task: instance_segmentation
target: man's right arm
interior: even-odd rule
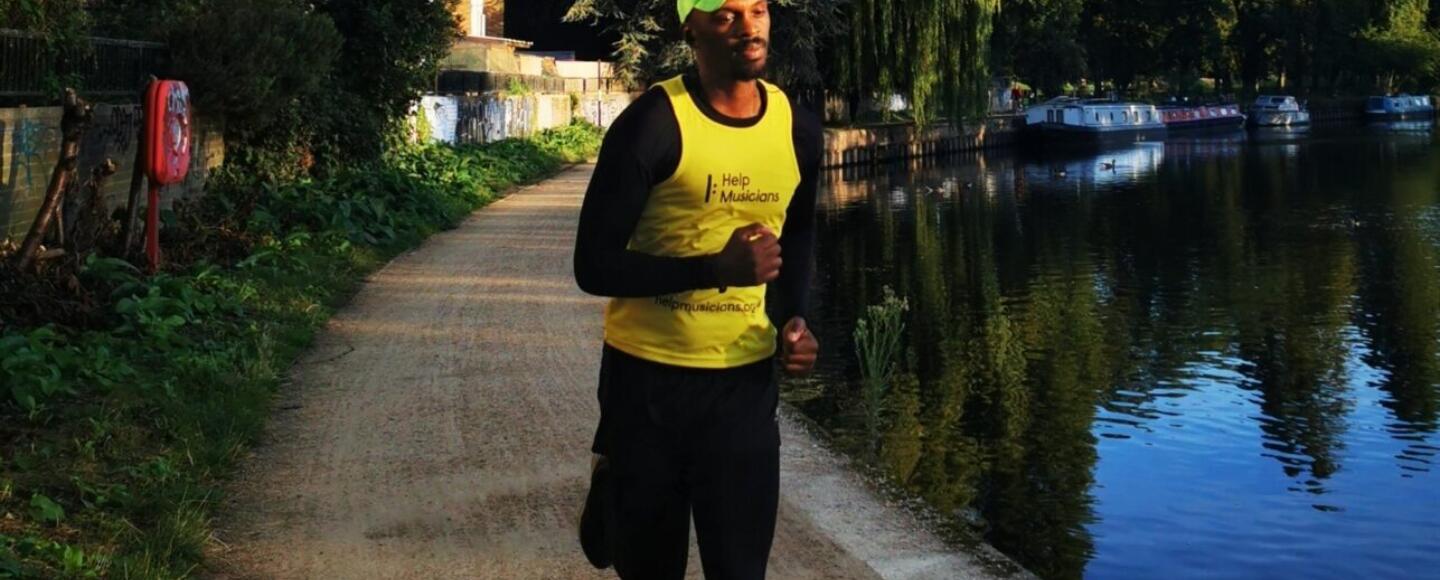
[[[612,297],[650,297],[719,286],[709,256],[691,257],[667,257],[650,255],[628,249],[629,241],[640,218],[652,187],[671,176],[678,165],[681,146],[679,128],[665,92],[657,88],[647,92],[621,114],[606,134],[595,169],[583,201],[574,252],[574,273],[579,287],[589,294]]]

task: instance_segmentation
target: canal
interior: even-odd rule
[[[969,529],[1044,578],[1434,578],[1440,562],[1440,255],[1440,152],[1430,124],[1411,123],[1194,137],[1086,151],[1016,151],[951,158],[871,173],[833,172],[821,200],[815,310],[827,356],[815,378],[787,385],[785,398],[831,434],[836,444],[959,528]],[[863,396],[852,334],[866,307],[880,302],[887,288],[908,304],[897,371],[878,398]]]

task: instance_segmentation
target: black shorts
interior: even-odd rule
[[[705,576],[709,580],[763,578],[775,528],[779,480],[778,388],[774,363],[770,360],[732,369],[714,370],[677,367],[642,360],[607,346],[604,350],[599,385],[601,420],[592,449],[609,460],[611,477],[605,509],[606,537],[610,541],[617,571],[623,579],[680,579],[685,573],[692,512]]]

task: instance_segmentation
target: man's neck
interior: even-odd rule
[[[700,84],[705,97],[715,111],[727,117],[738,119],[747,119],[760,115],[762,104],[758,83],[753,80],[740,80],[716,74],[708,74],[702,69],[699,73]]]

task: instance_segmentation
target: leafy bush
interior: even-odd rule
[[[205,9],[185,17],[170,31],[169,40],[175,71],[191,88],[196,105],[205,112],[223,117],[228,126],[240,131],[259,132],[269,128],[282,118],[282,111],[295,105],[297,100],[320,90],[338,56],[343,40],[330,19],[293,0],[213,0]]]

